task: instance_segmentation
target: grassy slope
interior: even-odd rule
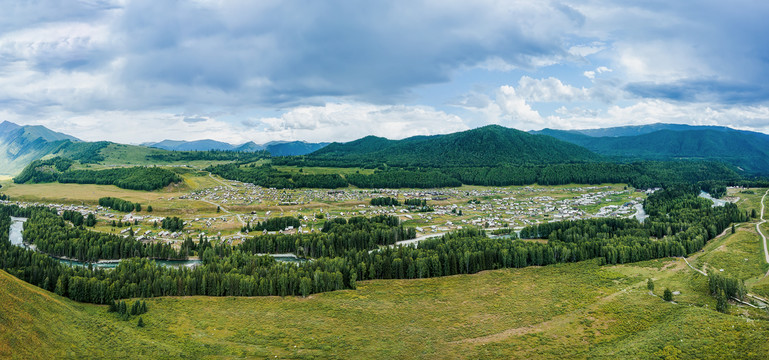
[[[91,356],[174,357],[183,354],[193,357],[249,357],[416,358],[421,357],[458,358],[503,358],[620,356],[624,358],[656,358],[655,352],[681,353],[684,357],[717,358],[729,357],[758,358],[769,351],[769,322],[765,313],[734,308],[731,315],[716,313],[714,300],[704,294],[707,281],[684,266],[681,260],[669,259],[621,266],[599,267],[593,262],[493,271],[473,275],[408,281],[363,281],[357,290],[321,294],[306,298],[213,298],[203,297],[150,299],[145,329],[136,328],[135,321],[118,321],[102,307],[75,303],[25,284],[0,271],[3,302],[2,323],[10,325],[0,327],[0,358],[11,351],[20,358],[58,356]],[[675,298],[678,304],[666,303],[645,291],[645,278],[656,278],[658,296],[666,286],[683,293]],[[745,322],[745,314],[754,321]]]

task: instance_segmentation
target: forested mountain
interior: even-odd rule
[[[21,126],[11,122],[5,121],[0,124],[0,175],[12,175],[17,173],[32,161],[52,152],[73,141],[79,141],[77,138],[64,134],[52,131],[42,126]]]
[[[304,155],[322,148],[329,143],[309,143],[302,141],[279,141],[271,142],[261,145],[257,144],[252,141],[239,145],[235,145],[223,142],[207,139],[203,140],[189,141],[165,140],[155,143],[145,143],[141,145],[167,150],[178,151],[201,151],[220,150],[229,151],[252,152],[266,150],[273,156],[281,156]]]
[[[323,148],[330,143],[309,143],[302,141],[293,141],[289,142],[277,141],[264,144],[264,149],[268,151],[273,156],[286,156],[303,155],[308,154]]]
[[[738,167],[750,174],[769,174],[769,136],[765,134],[737,130],[721,127],[688,127],[684,125],[675,125],[657,124],[671,128],[629,136],[589,136],[577,131],[568,131],[545,129],[535,133],[547,135],[582,146],[599,154],[622,160],[663,160],[686,159],[721,161]],[[612,133],[621,134],[637,131],[641,132],[656,128],[653,124],[647,127],[623,128],[615,132],[609,131],[591,131],[590,133],[608,134]]]
[[[678,131],[701,130],[730,131],[736,131],[728,127],[718,126],[704,126],[680,124],[675,124],[655,123],[653,124],[613,127],[593,129],[563,130],[566,132],[576,133],[586,135],[593,137],[607,137],[632,136],[641,135],[663,130]],[[532,131],[532,133],[540,133],[537,131]]]
[[[430,136],[417,136],[399,140],[391,140],[371,136],[347,143],[333,143],[309,155],[304,159],[314,163],[335,166],[379,166],[384,165],[401,167],[420,166],[429,167],[464,166],[490,166],[502,164],[546,164],[597,161],[601,157],[586,149],[548,136],[529,134],[525,132],[496,125],[490,125],[480,128],[451,134]]]

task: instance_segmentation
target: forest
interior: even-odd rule
[[[337,218],[326,221],[320,233],[289,235],[258,235],[247,238],[241,245],[233,246],[202,238],[196,242],[187,238],[178,252],[166,245],[142,243],[133,239],[95,232],[67,225],[65,220],[44,208],[23,208],[0,205],[0,267],[19,278],[77,301],[107,303],[122,298],[189,295],[231,296],[296,295],[355,288],[359,280],[396,278],[409,279],[474,273],[479,271],[511,267],[539,266],[563,262],[573,262],[598,258],[602,264],[625,263],[672,256],[685,256],[701,249],[710,240],[733,223],[748,221],[751,215],[740,211],[732,203],[722,207],[711,207],[711,202],[698,197],[699,185],[679,185],[660,190],[649,196],[644,205],[649,217],[643,224],[633,219],[597,219],[541,224],[522,229],[522,237],[547,239],[547,243],[488,238],[482,230],[469,228],[420,242],[418,246],[383,247],[415,236],[414,228],[404,228],[395,216]],[[23,233],[41,252],[11,245],[8,236],[10,216],[29,217]],[[108,270],[66,266],[43,253],[90,261],[101,259],[123,259],[115,269]],[[150,259],[182,259],[192,255],[198,255],[203,263],[195,268],[158,266]],[[258,256],[267,253],[292,253],[312,260],[299,263],[282,263],[269,256]],[[727,283],[730,295],[733,286]]]
[[[167,169],[156,167],[144,167],[114,168],[102,170],[68,170],[72,164],[71,160],[56,157],[51,159],[34,161],[12,180],[17,184],[30,183],[44,183],[53,182],[85,184],[114,185],[125,189],[150,191],[159,189],[182,180],[179,175]]]

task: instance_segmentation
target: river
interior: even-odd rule
[[[10,228],[9,237],[12,245],[30,248],[30,246],[24,244],[22,235],[23,225],[27,218],[23,218],[11,217],[12,223]],[[182,267],[180,266],[193,267],[203,262],[197,259],[191,259],[189,260],[154,260],[158,264],[170,267]],[[294,254],[271,254],[277,261],[284,262],[290,262],[299,263],[307,260],[296,257]],[[103,268],[114,268],[119,264],[120,260],[105,260],[95,263],[90,263],[94,267]],[[87,266],[89,263],[67,259],[63,259],[52,257],[64,264],[71,266]],[[261,255],[268,255],[266,254],[258,254]]]
[[[701,191],[699,195],[699,197],[700,197],[713,201],[714,204],[712,205],[713,207],[720,206],[724,206],[728,202],[725,200],[713,198],[710,194],[703,191]]]

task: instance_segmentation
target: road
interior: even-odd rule
[[[246,222],[242,219],[240,214],[231,212],[223,206],[222,205],[212,201],[205,199],[201,199],[201,201],[211,204],[216,206],[226,213],[229,214],[234,214],[241,224],[245,226]],[[224,182],[223,182],[216,178],[210,173],[209,172],[209,177],[218,183],[233,190],[237,190],[235,188],[228,184]]]
[[[760,217],[761,221],[756,224],[757,233],[758,232],[762,238],[763,242],[763,248],[766,262],[769,263],[769,251],[767,248],[767,238],[761,230],[760,226],[767,221],[764,218],[764,214],[765,206],[764,201],[766,197],[769,192],[768,188],[763,196],[761,202],[761,212]]]

